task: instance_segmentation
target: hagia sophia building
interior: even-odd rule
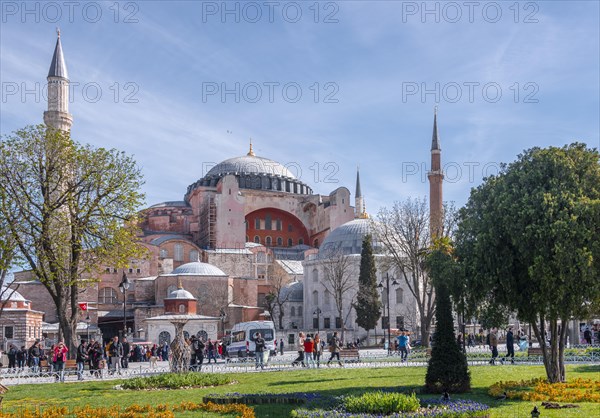
[[[354,198],[347,187],[339,187],[327,195],[313,194],[311,187],[298,179],[282,164],[255,154],[251,142],[242,155],[222,161],[182,192],[183,200],[155,204],[142,211],[140,244],[148,250],[148,257],[131,261],[126,270],[107,265],[97,283],[85,289],[78,299],[87,306],[77,333],[83,337],[90,334],[107,339],[122,332],[125,325],[129,337],[155,342],[170,341],[174,334],[173,324],[163,320],[174,300],[185,299],[185,304],[196,304],[184,329],[186,334],[196,334],[206,338],[219,338],[237,322],[273,319],[278,329],[279,312],[268,312],[265,301],[275,281],[283,281],[283,321],[277,337],[292,343],[298,331],[322,330],[328,332],[343,329],[355,339],[367,334],[359,328],[350,303],[356,295],[357,287],[344,296],[348,301],[341,319],[338,314],[323,269],[328,261],[323,249],[337,248],[345,255],[353,258],[354,274],[357,281],[362,239],[373,230],[373,221],[366,216],[358,172]],[[53,302],[44,286],[27,271],[15,273],[15,309],[25,309],[38,318],[35,323],[17,320],[5,324],[12,305],[10,300],[0,321],[4,344],[30,345],[36,338],[55,339],[58,332],[58,321]],[[48,110],[44,114],[44,124],[69,131],[74,120],[69,111],[69,79],[59,33],[47,79],[49,92]],[[392,328],[418,328],[419,324],[409,318],[416,317],[416,303],[408,289],[401,285],[389,293],[390,315],[381,319],[373,335],[382,335],[390,319]],[[441,186],[440,151],[435,118],[431,161],[436,165],[430,173],[432,213],[441,213]],[[393,272],[383,265],[383,255],[377,254],[378,280]],[[128,289],[119,286],[125,274],[131,283]],[[381,245],[374,239],[375,253],[381,252]]]

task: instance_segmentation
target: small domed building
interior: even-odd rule
[[[2,346],[1,348],[4,352],[11,343],[18,347],[24,346],[29,347],[37,339],[42,339],[42,324],[44,313],[33,309],[30,301],[25,298],[17,291],[11,288],[3,287],[0,291],[0,303],[4,305],[0,319],[0,327]]]

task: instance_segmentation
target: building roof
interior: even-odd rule
[[[206,177],[222,177],[228,174],[263,174],[292,179],[296,179],[296,177],[283,165],[273,160],[253,155],[246,155],[244,156],[231,158],[221,162],[215,166],[207,173]]]
[[[205,250],[206,253],[219,254],[251,254],[253,253],[249,250],[245,248],[244,249],[238,248],[219,248],[217,249],[209,250]]]
[[[148,318],[144,319],[147,321],[152,320],[164,321],[177,320],[220,320],[220,317],[213,317],[201,315],[183,314],[178,314],[174,315],[164,314],[166,315],[161,315],[153,317]]]
[[[360,254],[362,250],[362,242],[366,234],[370,234],[374,237],[372,242],[374,253],[380,252],[382,248],[381,244],[374,235],[373,226],[373,221],[361,218],[350,221],[334,229],[325,239],[319,249],[319,258],[325,258],[329,257],[333,254],[347,255],[356,254]]]
[[[181,240],[191,242],[188,237],[189,236],[183,235],[169,234],[171,235],[166,235],[156,238],[152,239],[149,243],[152,245],[154,245],[158,246],[165,242],[172,240]]]
[[[68,74],[67,69],[64,58],[60,38],[60,32],[58,32],[58,37],[50,67],[48,77],[61,77],[68,80]]]
[[[287,296],[287,302],[303,302],[303,281],[297,281],[291,283],[287,285],[281,289],[280,293],[281,300],[285,300]]]
[[[228,276],[222,270],[215,266],[207,263],[197,262],[191,262],[182,265],[173,270],[170,274],[164,274],[161,276],[176,276],[180,275],[197,276]]]
[[[276,260],[277,263],[285,270],[287,274],[296,275],[303,275],[304,271],[302,263],[302,261],[298,260]]]
[[[190,206],[187,202],[183,201],[166,201],[168,202],[163,202],[150,206],[150,209],[154,208],[169,207],[188,207]]]
[[[167,299],[166,297],[165,300],[197,300],[190,292],[182,288],[178,288],[170,293]]]
[[[437,106],[436,106],[434,114],[434,124],[433,128],[432,141],[431,150],[441,150],[439,140],[439,138],[437,126]]]
[[[1,294],[0,299],[1,301],[5,301],[7,300],[15,302],[27,302],[30,300],[25,299],[20,293],[15,290],[6,287],[2,287],[1,291],[0,289]]]

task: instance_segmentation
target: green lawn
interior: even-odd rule
[[[271,393],[316,392],[326,395],[356,394],[373,389],[394,387],[404,391],[419,390],[424,381],[425,367],[399,367],[393,368],[350,369],[331,368],[257,373],[240,373],[232,376],[238,383],[213,388],[154,391],[136,391],[114,390],[117,381],[11,386],[2,403],[3,411],[10,412],[29,406],[59,405],[64,406],[100,406],[140,404],[178,403],[185,400],[199,402],[204,394],[233,392],[246,393]],[[498,380],[518,380],[544,376],[543,366],[476,366],[471,369],[473,392],[452,397],[471,399],[490,405],[492,418],[528,417],[534,403],[526,401],[496,401],[487,395],[487,388]],[[600,417],[600,404],[582,403],[578,409],[549,410],[541,409],[541,418]],[[287,417],[293,407],[285,405],[255,405],[256,417]],[[567,366],[567,378],[577,377],[600,380],[600,365],[590,366]],[[192,417],[194,413],[183,413],[177,416]],[[202,414],[207,417],[218,415]]]

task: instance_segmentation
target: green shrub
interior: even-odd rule
[[[415,411],[421,406],[419,401],[414,393],[410,396],[398,393],[377,391],[375,392],[368,392],[359,396],[349,396],[344,398],[343,403],[345,410],[352,413],[368,413],[389,414],[397,412],[410,412]]]
[[[193,387],[199,387],[216,386],[228,384],[233,381],[229,376],[221,374],[205,373],[183,373],[181,374],[171,373],[154,376],[130,379],[123,382],[121,386],[125,389],[139,390],[156,389],[175,389]]]

